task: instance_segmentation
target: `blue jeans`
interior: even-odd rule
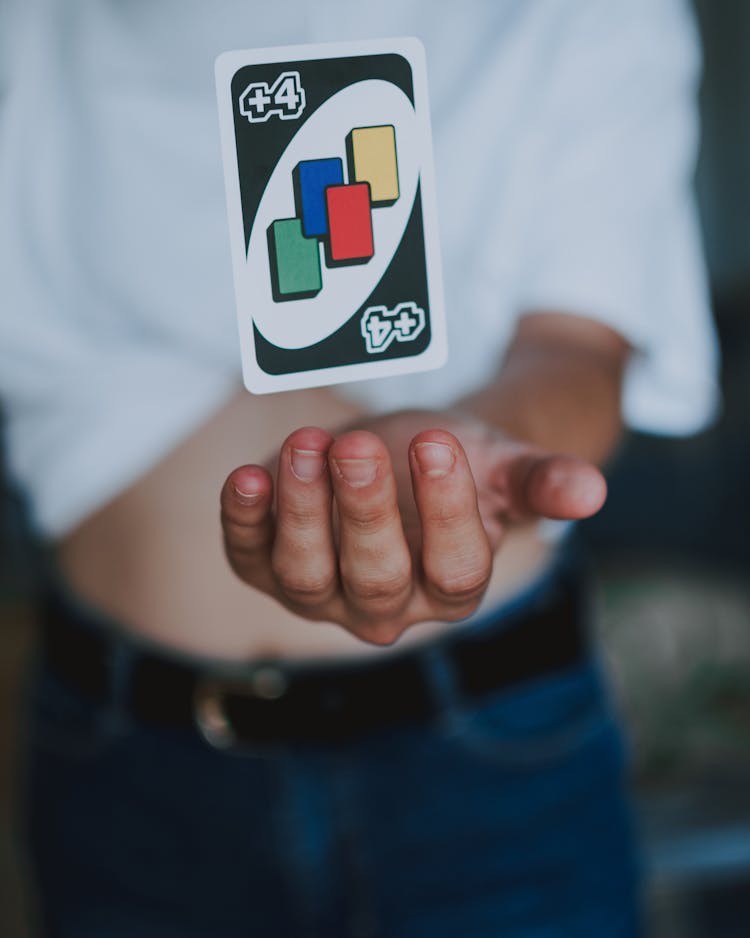
[[[96,706],[41,667],[32,684],[29,748],[29,836],[46,932],[52,938],[374,938],[615,938],[640,935],[636,859],[624,782],[624,750],[596,661],[588,660],[567,671],[490,694],[469,704],[453,699],[450,684],[434,675],[444,700],[441,715],[430,723],[390,729],[346,744],[270,746],[258,751],[229,752],[212,749],[197,733],[135,724],[112,707]]]

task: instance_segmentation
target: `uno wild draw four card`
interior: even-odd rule
[[[245,384],[253,392],[264,393],[437,368],[445,362],[446,346],[424,51],[417,39],[403,39],[226,52],[216,62],[217,89],[235,284]]]

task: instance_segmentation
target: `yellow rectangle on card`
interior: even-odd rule
[[[394,125],[382,125],[369,127],[354,128],[347,139],[349,163],[349,182],[366,182],[370,184],[372,205],[391,204],[399,198],[398,166]]]

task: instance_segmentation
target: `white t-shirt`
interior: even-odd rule
[[[637,349],[626,375],[623,416],[632,428],[679,435],[702,427],[716,407],[716,352],[690,188],[697,134],[695,99],[699,54],[693,24],[680,0],[382,0],[368,5],[341,0],[254,2],[247,0],[127,2],[116,0],[14,0],[0,14],[0,340],[0,378],[11,472],[28,492],[34,519],[42,532],[58,536],[137,478],[218,407],[237,386],[240,370],[213,78],[214,56],[227,49],[381,36],[420,36],[427,52],[449,329],[450,364],[436,373],[348,385],[341,391],[378,409],[447,403],[492,376],[520,313],[535,309],[567,311],[599,319],[621,332]]]

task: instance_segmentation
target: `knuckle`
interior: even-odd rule
[[[222,527],[226,541],[231,544],[244,542],[257,530],[257,526],[245,524],[234,520],[230,517],[226,515],[222,515]]]
[[[336,579],[334,575],[325,571],[309,571],[284,569],[275,566],[273,572],[279,587],[285,596],[296,603],[303,605],[320,603],[329,598],[336,589]]]
[[[483,566],[465,569],[445,567],[428,574],[428,578],[433,591],[442,601],[451,605],[475,605],[481,599],[488,584],[490,573],[489,567]]]
[[[440,530],[447,530],[454,529],[464,523],[466,519],[467,511],[463,509],[450,504],[443,504],[440,503],[429,506],[423,513],[423,521]]]
[[[246,560],[266,547],[269,541],[269,533],[260,527],[250,527],[230,524],[224,526],[223,537],[225,551],[230,558],[234,556],[241,557]]]
[[[461,493],[455,492],[439,497],[431,497],[424,500],[419,511],[423,521],[438,529],[460,529],[472,524],[477,512],[476,496],[474,492],[465,491]]]
[[[364,500],[346,508],[342,512],[342,520],[355,534],[366,535],[379,532],[390,523],[394,516],[394,507],[378,502],[368,502]]]
[[[406,601],[405,589],[401,586],[395,589],[388,587],[382,587],[378,584],[357,584],[347,589],[348,596],[352,604],[361,611],[366,612],[368,618],[377,620],[400,613]]]
[[[390,570],[382,570],[376,575],[364,575],[359,571],[348,571],[342,570],[342,578],[346,585],[347,591],[358,604],[389,611],[396,604],[400,605],[411,583],[411,573],[409,564]]]
[[[321,525],[328,516],[326,510],[325,514],[320,505],[296,501],[288,500],[283,507],[283,525],[291,529],[305,529],[316,528]]]

